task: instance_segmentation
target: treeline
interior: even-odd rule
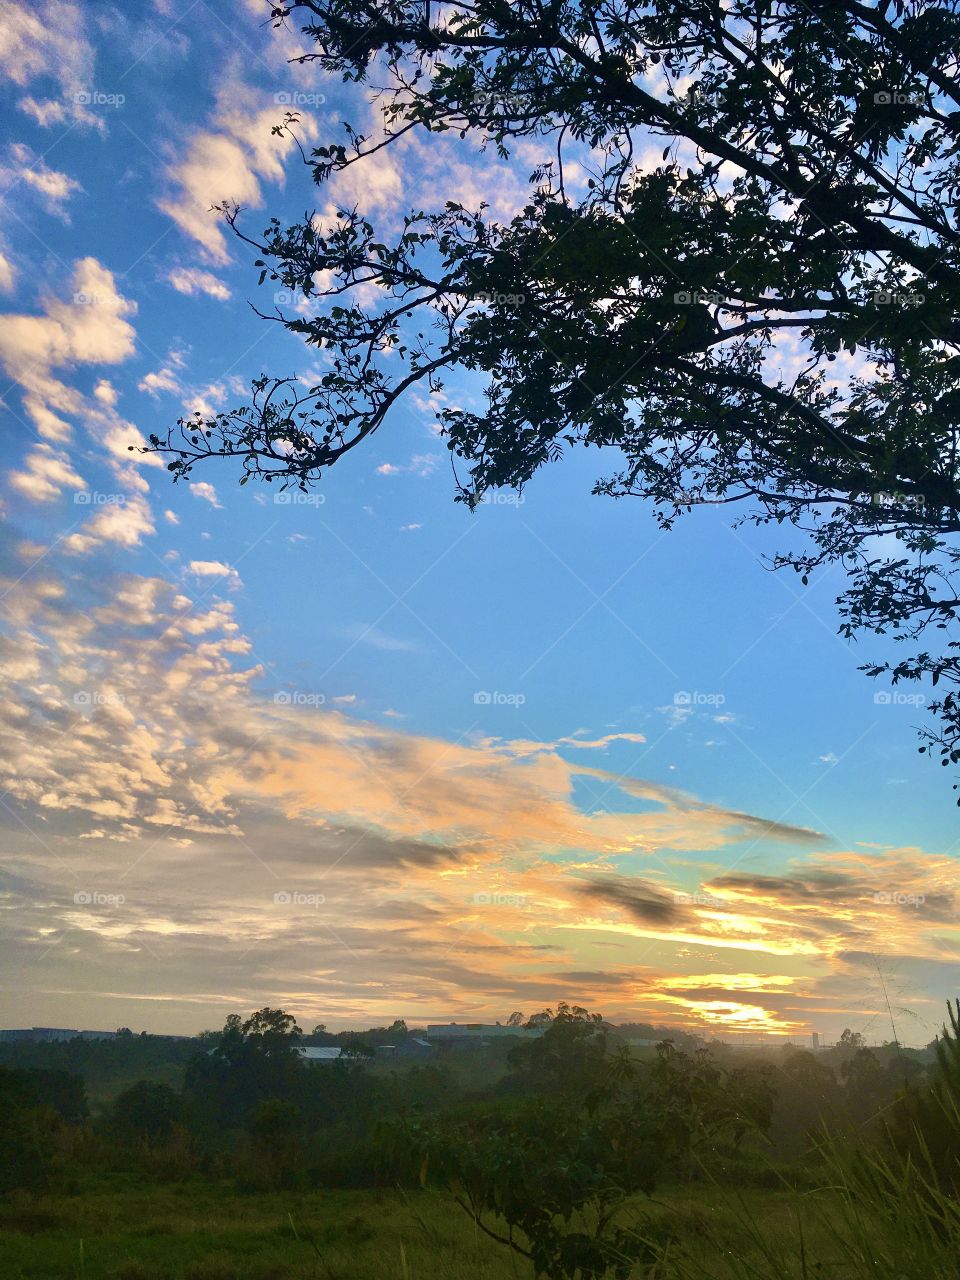
[[[641,1057],[598,1014],[563,1004],[542,1021],[543,1034],[445,1054],[434,1061],[372,1068],[360,1048],[332,1062],[313,1064],[300,1053],[305,1037],[290,1014],[269,1007],[197,1038],[177,1086],[155,1079],[136,1080],[92,1115],[82,1074],[46,1064],[0,1068],[0,1106],[6,1122],[6,1142],[0,1146],[0,1191],[71,1190],[92,1176],[121,1173],[161,1181],[199,1177],[229,1180],[245,1191],[317,1187],[447,1186],[475,1222],[548,1275],[604,1274],[617,1258],[644,1258],[637,1234],[617,1217],[626,1200],[671,1182],[710,1178],[742,1185],[814,1185],[822,1177],[820,1143],[826,1130],[868,1150],[929,1164],[936,1183],[955,1191],[960,1147],[960,1056],[956,1015],[928,1059],[893,1044],[874,1051],[851,1039],[826,1055],[793,1049],[753,1056],[665,1041]],[[126,1071],[139,1051],[145,1065],[158,1066],[160,1046],[135,1036],[107,1042],[35,1046],[24,1056],[87,1065],[115,1054]],[[408,1033],[401,1023],[393,1025],[398,1045]],[[165,1042],[176,1058],[184,1046]]]

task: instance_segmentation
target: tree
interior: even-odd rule
[[[382,136],[353,129],[302,156],[318,185],[351,168],[377,166],[381,151],[440,134],[493,148],[505,165],[537,151],[526,206],[507,224],[453,201],[408,213],[392,235],[354,208],[286,227],[274,218],[259,236],[243,223],[239,207],[223,206],[227,223],[256,251],[259,275],[304,305],[268,316],[323,351],[329,369],[314,387],[263,375],[236,411],[186,420],[150,445],[168,452],[176,479],[211,457],[236,457],[245,474],[304,488],[380,428],[407,394],[422,387],[436,393],[454,368],[484,384],[483,407],[449,406],[438,415],[450,449],[465,469],[456,496],[472,508],[492,486],[522,486],[538,468],[574,445],[613,448],[623,461],[595,485],[598,493],[647,497],[665,528],[696,505],[730,504],[759,524],[794,525],[811,539],[773,558],[803,576],[836,562],[849,575],[840,603],[842,633],[874,632],[916,642],[900,661],[867,663],[870,673],[940,684],[939,727],[923,746],[960,763],[960,640],[927,647],[920,635],[947,631],[957,619],[960,388],[960,236],[953,213],[960,181],[960,14],[949,1],[735,0],[653,0],[641,7],[624,0],[488,0],[444,6],[406,0],[288,0],[272,9],[276,26],[300,21],[315,47],[302,58],[345,80],[381,85]],[[785,344],[796,344],[796,359],[780,360]],[[275,127],[296,134],[296,115]],[[837,378],[840,354],[853,358]]]
[[[704,1048],[689,1054],[677,1049],[669,1039],[657,1045],[657,1060],[651,1072],[651,1100],[664,1121],[664,1143],[672,1158],[690,1175],[701,1162],[723,1146],[740,1147],[747,1135],[765,1132],[771,1124],[775,1092],[770,1067],[726,1068],[717,1063],[710,1051]]]
[[[458,1205],[471,1217],[477,1228],[533,1263],[535,1274],[557,1280],[594,1280],[609,1275],[625,1280],[638,1261],[653,1262],[655,1252],[625,1215],[636,1210],[630,1200],[640,1192],[651,1193],[662,1163],[662,1120],[634,1084],[635,1068],[626,1054],[603,1052],[594,1064],[589,1088],[538,1093],[512,1107],[472,1108],[466,1115],[446,1114],[432,1120],[405,1118],[393,1128],[400,1148],[417,1154],[422,1182],[432,1177],[450,1188]],[[541,1044],[562,1027],[594,1025],[584,1019],[559,1021],[535,1044]],[[572,1051],[571,1066],[578,1066],[576,1050]]]
[[[528,1025],[546,1025],[546,1030],[537,1038],[523,1041],[512,1050],[508,1057],[517,1087],[535,1094],[553,1094],[585,1097],[604,1081],[613,1059],[608,1050],[607,1036],[602,1026],[602,1017],[579,1006],[570,1006],[561,1001],[555,1015],[550,1009],[532,1017]],[[630,1055],[624,1048],[618,1058],[625,1062]],[[545,1021],[535,1022],[538,1017]]]
[[[169,1086],[159,1082],[140,1080],[121,1093],[113,1103],[110,1113],[110,1128],[123,1141],[134,1143],[139,1142],[161,1143],[169,1139],[175,1125],[181,1120],[183,1108],[180,1096]]]
[[[304,1082],[305,1070],[299,1050],[302,1033],[293,1016],[280,1009],[265,1007],[244,1020],[235,1014],[229,1015],[214,1047],[196,1055],[185,1072],[184,1089],[199,1126],[239,1125],[265,1098],[289,1099],[299,1094]]]
[[[917,1166],[923,1174],[930,1174],[942,1188],[955,1196],[960,1190],[960,999],[947,1003],[949,1025],[945,1025],[934,1043],[935,1061],[931,1079],[926,1082],[909,1081],[899,1097],[890,1117],[887,1133],[889,1140],[902,1157]]]
[[[524,1027],[526,1020],[524,1014],[519,1011],[514,1011],[508,1017],[505,1025],[509,1027]]]
[[[294,1017],[281,1010],[266,1007],[251,1015],[243,1024],[241,1030],[244,1038],[258,1047],[268,1056],[288,1056],[298,1047],[302,1036],[302,1032]]]
[[[297,1106],[290,1102],[278,1099],[267,1099],[260,1103],[250,1122],[251,1169],[258,1184],[273,1188],[289,1188],[297,1185],[302,1176],[305,1155],[303,1146],[304,1116]]]
[[[846,1027],[842,1032],[838,1042],[837,1047],[846,1051],[856,1051],[865,1048],[865,1036],[860,1032],[853,1031]]]

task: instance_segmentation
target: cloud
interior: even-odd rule
[[[227,301],[231,295],[229,288],[213,273],[197,268],[178,268],[170,271],[167,276],[168,281],[176,291],[191,296],[205,294],[218,300]]]
[[[155,397],[164,392],[174,393],[181,390],[179,378],[175,370],[168,365],[147,374],[138,384],[138,389]]]
[[[226,584],[232,586],[239,586],[241,581],[236,569],[220,561],[203,561],[193,560],[188,563],[187,572],[191,575],[198,578],[213,578],[224,579]]]
[[[201,481],[189,483],[189,490],[196,497],[207,502],[215,508],[222,509],[214,486],[207,482]]]
[[[0,180],[6,184],[7,195],[19,184],[23,184],[36,191],[42,198],[42,202],[47,211],[62,216],[64,212],[62,205],[75,192],[81,189],[80,183],[63,173],[49,167],[41,158],[37,158],[26,144],[18,143],[10,147],[10,164],[0,171]]]
[[[416,475],[422,478],[430,476],[435,470],[440,461],[439,455],[422,454],[414,456],[408,464],[402,466],[389,463],[384,463],[376,467],[376,474],[386,476],[408,473]]]
[[[257,92],[233,82],[222,90],[213,128],[195,135],[168,167],[165,175],[170,194],[158,201],[159,208],[173,219],[186,235],[197,242],[209,262],[222,265],[230,260],[220,216],[211,207],[225,202],[255,208],[262,204],[261,181],[280,182],[284,175],[284,162],[294,145],[292,137],[272,135],[272,127],[282,121],[284,108],[278,105],[238,107],[237,102],[255,103]],[[316,128],[310,117],[302,113],[298,131],[305,140],[315,136]]]
[[[12,292],[15,284],[16,271],[10,260],[2,253],[0,253],[0,292],[7,293]]]
[[[70,300],[46,298],[42,315],[5,314],[0,325],[0,363],[9,377],[23,389],[23,407],[42,437],[61,442],[71,438],[71,426],[60,414],[78,415],[84,411],[84,397],[53,376],[53,370],[85,364],[117,364],[128,358],[134,351],[135,332],[127,317],[136,312],[136,305],[118,293],[113,274],[93,257],[77,260],[72,276]]]
[[[25,470],[12,472],[9,479],[10,485],[22,494],[34,501],[47,502],[59,497],[64,488],[85,489],[85,481],[74,469],[68,455],[41,442],[25,457]]]
[[[63,546],[69,552],[75,554],[86,554],[106,544],[111,544],[127,550],[137,547],[145,536],[153,534],[155,530],[150,508],[141,496],[127,497],[123,495],[105,495],[112,500],[101,505],[93,516],[83,524],[80,530],[63,538]]]
[[[453,741],[355,718],[345,695],[273,697],[228,600],[196,601],[166,578],[109,573],[96,558],[107,542],[92,547],[82,590],[56,547],[22,582],[9,581],[0,637],[0,782],[23,823],[7,863],[12,887],[0,904],[14,962],[50,953],[38,975],[53,1013],[52,992],[95,991],[101,1017],[108,1001],[151,1003],[186,1028],[233,1001],[253,1007],[272,998],[340,1020],[371,1018],[401,1007],[410,1017],[485,1018],[574,996],[609,1014],[711,1029],[786,1032],[853,1022],[850,1012],[864,997],[865,957],[880,951],[930,971],[917,1010],[929,1012],[960,974],[956,860],[911,849],[833,851],[814,834],[701,800],[656,782],[593,770],[607,792],[585,807],[578,795],[583,753],[641,737],[628,732],[591,737],[582,729],[533,750],[528,740]],[[719,865],[761,839],[774,866],[803,840],[809,847],[780,869],[759,872]],[[231,584],[236,570],[213,560],[188,562],[188,577],[215,591]],[[124,893],[123,908],[94,910],[73,901],[78,888]],[[275,901],[279,889],[324,896],[325,909]],[[303,970],[305,951],[324,960]]]
[[[22,88],[36,81],[55,82],[57,98],[38,101],[31,96],[21,99],[19,106],[44,127],[68,119],[76,124],[103,129],[104,121],[89,110],[90,93],[94,86],[94,51],[85,31],[85,17],[81,5],[62,0],[38,0],[29,6],[14,0],[0,0],[0,70],[6,78]]]

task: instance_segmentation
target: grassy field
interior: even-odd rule
[[[77,1195],[14,1199],[0,1206],[4,1280],[282,1280],[316,1277],[325,1280],[527,1280],[529,1265],[478,1231],[447,1195],[429,1191],[410,1194],[336,1191],[242,1195],[210,1183],[186,1183],[174,1186],[136,1185],[117,1179]],[[657,1239],[675,1235],[689,1258],[676,1273],[670,1263],[663,1275],[686,1275],[691,1264],[702,1276],[734,1276],[728,1261],[756,1253],[743,1226],[745,1219],[759,1226],[766,1240],[779,1240],[797,1260],[796,1276],[803,1276],[796,1240],[798,1199],[793,1193],[753,1189],[735,1197],[708,1186],[659,1193],[654,1203],[638,1202]],[[830,1265],[831,1245],[824,1222],[808,1222],[803,1244],[811,1261],[821,1265],[809,1275],[842,1276],[847,1272]]]

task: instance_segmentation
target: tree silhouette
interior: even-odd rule
[[[696,505],[729,503],[760,524],[797,526],[810,540],[773,558],[806,579],[823,565],[840,564],[848,577],[840,602],[842,633],[875,632],[913,641],[900,661],[865,664],[872,674],[939,684],[939,729],[925,734],[945,764],[960,762],[960,642],[948,632],[957,619],[960,388],[960,238],[955,215],[960,169],[960,13],[945,0],[882,3],[793,0],[654,0],[640,8],[624,0],[481,0],[459,8],[406,0],[288,0],[272,10],[275,25],[299,21],[315,45],[304,57],[332,76],[379,86],[385,133],[368,138],[347,124],[343,136],[302,155],[316,182],[377,164],[381,152],[440,134],[490,146],[503,160],[540,143],[527,203],[508,224],[451,200],[408,212],[390,237],[355,207],[286,227],[274,218],[260,236],[242,224],[238,207],[222,208],[230,227],[256,251],[260,277],[304,305],[268,316],[323,351],[330,367],[315,386],[265,376],[254,382],[251,402],[207,420],[199,414],[150,444],[169,453],[176,478],[210,457],[235,457],[249,477],[305,487],[380,428],[407,394],[421,387],[439,393],[444,375],[457,368],[484,381],[484,405],[446,406],[438,418],[460,473],[456,497],[473,507],[492,486],[523,486],[538,468],[575,446],[609,447],[621,460],[595,485],[598,493],[647,497],[665,528]],[[296,134],[295,115],[275,127]]]

